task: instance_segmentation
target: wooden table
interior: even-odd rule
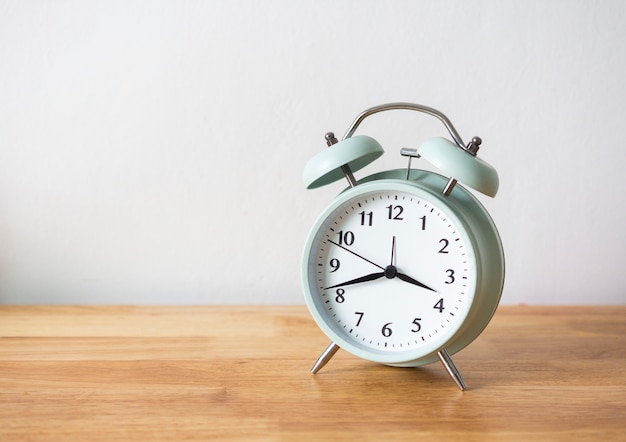
[[[626,440],[626,307],[500,307],[489,327],[474,343],[453,357],[469,388],[461,393],[439,363],[416,369],[392,368],[361,360],[341,351],[315,376],[308,369],[328,343],[302,306],[106,307],[0,306],[0,440],[90,441],[163,440],[419,440],[430,436],[432,441],[451,440]]]

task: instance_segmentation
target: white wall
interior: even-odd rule
[[[499,170],[502,188],[495,199],[482,198],[500,229],[507,255],[507,276],[503,304],[626,303],[626,199],[623,192],[626,113],[626,1],[365,1],[361,0],[169,1],[0,1],[0,303],[302,303],[298,268],[302,244],[315,216],[344,186],[344,182],[307,192],[300,179],[305,162],[325,146],[322,136],[330,129],[342,135],[357,114],[371,106],[394,101],[411,101],[431,106],[445,112],[465,139],[479,134],[484,141],[480,155]],[[388,153],[361,174],[406,166],[398,151],[403,146],[418,146],[423,139],[446,134],[442,125],[421,114],[397,112],[371,117],[358,130],[378,138]]]

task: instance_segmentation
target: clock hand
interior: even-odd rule
[[[403,281],[408,283],[413,284],[431,291],[435,292],[437,291],[416,280],[409,276],[402,273],[396,273],[395,276],[396,276]]]
[[[384,272],[379,272],[370,274],[347,281],[324,288],[326,290],[349,285],[372,281],[382,278],[384,276],[390,279],[397,277],[403,281],[413,284],[431,291],[437,292],[435,290],[418,281],[407,275],[397,272],[395,266],[390,265],[386,268]]]
[[[378,272],[367,275],[348,281],[338,284],[324,288],[326,290],[343,286],[365,282],[372,281],[381,278],[385,276],[385,272]]]
[[[431,288],[409,276],[398,272],[395,263],[396,236],[392,236],[392,242],[391,265],[386,268],[386,274],[387,278],[392,278],[397,277],[403,281],[426,289],[432,291],[437,292]]]
[[[371,264],[383,270],[385,268],[381,266],[358,254],[351,250],[331,240],[329,240],[330,243],[345,250],[350,253]]]
[[[401,280],[428,290],[436,292],[435,290],[418,281],[407,275],[397,272],[395,265],[393,265],[393,261],[395,260],[395,244],[396,246],[395,235],[392,238],[392,257],[391,255],[392,264],[388,266],[385,268],[360,255],[344,246],[333,241],[329,240],[330,243],[345,250],[363,260],[385,271],[370,274],[348,281],[325,288],[324,290],[326,290],[343,286],[365,282],[372,281],[385,276],[389,279],[392,279],[397,276]]]

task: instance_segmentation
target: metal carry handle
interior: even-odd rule
[[[462,139],[448,118],[444,114],[437,110],[429,107],[417,104],[399,102],[397,103],[392,103],[376,106],[363,111],[354,121],[342,139],[350,138],[364,119],[371,115],[384,111],[393,110],[411,110],[421,112],[438,118],[444,125],[457,145],[464,150],[468,150]]]

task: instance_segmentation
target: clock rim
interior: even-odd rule
[[[493,222],[484,208],[476,199],[463,188],[455,189],[456,197],[441,195],[438,185],[443,188],[448,179],[436,173],[416,169],[412,170],[410,180],[406,180],[406,170],[399,169],[376,174],[361,180],[356,187],[346,189],[320,214],[309,232],[302,257],[302,285],[307,305],[316,323],[331,340],[344,349],[361,358],[389,365],[410,366],[426,364],[437,360],[437,352],[446,347],[451,355],[463,348],[475,339],[487,325],[499,302],[501,290],[494,302],[493,295],[486,300],[481,297],[485,266],[482,262],[482,246],[477,242],[474,232],[477,228],[466,216],[467,209],[466,205],[477,205],[484,216],[489,219],[488,229],[497,236],[499,251],[503,249]],[[431,203],[444,207],[445,211],[451,213],[457,226],[462,228],[462,235],[471,248],[476,284],[470,307],[457,327],[442,340],[437,340],[430,346],[399,352],[386,352],[361,346],[346,335],[335,331],[332,325],[327,322],[325,313],[320,311],[315,299],[317,291],[311,287],[309,272],[313,242],[320,229],[333,212],[348,201],[370,191],[388,191],[405,191],[411,193],[424,192]],[[489,311],[488,319],[478,311],[483,303]],[[477,325],[469,323],[476,320],[480,321],[479,327],[480,331],[471,331]],[[463,203],[459,206],[459,196]]]

